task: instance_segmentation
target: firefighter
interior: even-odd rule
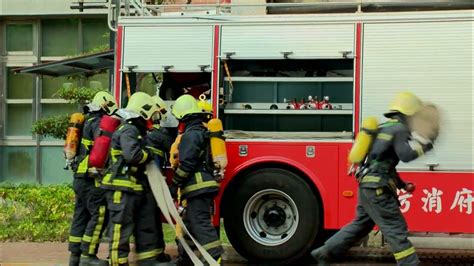
[[[161,169],[163,168],[166,162],[166,158],[169,153],[173,140],[169,133],[166,129],[160,127],[161,120],[164,119],[167,113],[166,104],[159,96],[153,96],[152,98],[158,109],[152,117],[153,127],[146,135],[146,147],[150,152],[152,157]],[[149,215],[154,217],[154,222],[157,232],[157,238],[156,240],[158,248],[164,250],[165,246],[161,216],[161,212],[157,205]],[[166,262],[171,260],[170,256],[161,252],[157,260],[162,262]],[[151,191],[146,191],[153,202],[156,202],[154,197]]]
[[[367,156],[366,163],[361,168],[356,175],[359,183],[358,200],[356,211],[356,218],[332,237],[321,247],[310,253],[320,264],[325,264],[333,258],[336,258],[362,239],[373,229],[374,225],[378,225],[390,246],[398,265],[417,265],[419,261],[412,243],[408,239],[407,224],[400,210],[397,195],[397,189],[409,189],[412,185],[401,180],[395,168],[399,161],[409,162],[421,156],[433,147],[433,143],[438,134],[437,130],[429,132],[411,132],[409,125],[415,115],[422,107],[422,102],[412,93],[404,92],[396,96],[390,107],[390,111],[384,114],[390,120],[379,125],[377,133]]]
[[[71,225],[69,240],[69,250],[71,253],[69,265],[76,265],[107,265],[107,261],[99,260],[96,256],[101,235],[105,226],[105,217],[106,207],[104,194],[103,190],[99,188],[100,176],[96,171],[88,166],[88,161],[89,153],[94,143],[94,139],[98,137],[100,119],[105,115],[112,115],[117,109],[117,105],[113,96],[106,92],[102,91],[96,94],[91,103],[85,106],[84,111],[87,115],[87,119],[83,126],[81,144],[73,168],[74,174],[73,187],[75,194],[75,203],[73,219]]]
[[[159,243],[163,233],[157,229],[156,215],[151,215],[156,209],[156,204],[145,175],[145,166],[151,159],[151,152],[146,148],[145,139],[148,130],[147,122],[158,109],[151,96],[142,92],[136,92],[130,98],[126,108],[116,112],[123,120],[118,130],[113,133],[110,153],[112,162],[107,173],[102,181],[102,188],[107,190],[106,195],[108,204],[112,239],[109,248],[110,265],[128,265],[129,241],[132,233],[135,237],[136,257],[139,266],[158,265],[164,265],[168,263],[160,263],[161,258],[168,259],[164,252],[164,244]]]
[[[170,132],[164,128],[161,127],[160,124],[162,120],[166,119],[167,115],[167,106],[165,102],[158,96],[153,96],[152,98],[157,106],[158,110],[152,117],[153,127],[147,135],[147,146],[153,154],[158,161],[160,166],[164,166],[166,162],[166,158],[169,154],[170,148],[174,140],[173,139]]]
[[[219,186],[212,173],[210,154],[210,144],[209,139],[206,135],[207,131],[203,123],[208,121],[208,116],[199,106],[195,98],[190,95],[183,95],[176,100],[172,110],[173,115],[184,125],[184,130],[178,148],[179,165],[175,171],[170,187],[170,191],[173,197],[177,198],[177,192],[179,187],[181,192],[181,199],[186,200],[186,208],[183,220],[186,226],[195,239],[201,244],[216,261],[220,263],[223,250],[216,230],[213,226],[211,220],[211,210],[213,206],[213,201],[219,190]],[[192,263],[180,244],[178,248],[179,253],[179,257],[177,261],[177,265],[192,265]]]

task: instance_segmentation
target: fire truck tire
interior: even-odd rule
[[[302,257],[309,251],[319,232],[321,216],[318,199],[307,183],[299,176],[287,170],[276,168],[269,168],[253,171],[240,181],[238,188],[226,195],[226,202],[224,214],[224,226],[229,239],[235,250],[251,262],[268,263],[287,263],[292,262]]]

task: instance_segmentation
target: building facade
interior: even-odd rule
[[[72,1],[56,0],[5,0],[0,2],[0,182],[19,183],[36,183],[45,184],[71,182],[71,171],[63,169],[64,161],[62,153],[63,140],[36,135],[31,132],[32,124],[40,119],[52,116],[71,113],[79,109],[78,105],[68,103],[54,94],[58,89],[65,86],[94,87],[109,88],[109,73],[101,73],[87,78],[81,77],[55,77],[27,74],[14,74],[14,69],[41,63],[58,60],[98,50],[108,49],[109,41],[109,31],[106,18],[105,10],[85,11],[81,13],[69,7]]]

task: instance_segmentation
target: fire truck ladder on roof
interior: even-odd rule
[[[232,14],[230,9],[265,7],[267,15],[278,14],[297,14],[320,13],[336,13],[369,12],[404,11],[474,9],[474,1],[470,0],[419,0],[415,1],[411,0],[346,0],[338,1],[316,0],[310,3],[258,3],[230,4],[231,0],[215,0],[215,4],[193,4],[191,0],[187,0],[183,4],[183,0],[101,0],[78,0],[71,5],[71,9],[77,9],[82,12],[85,9],[108,9],[108,16],[109,26],[111,30],[116,31],[118,18],[122,16],[159,16],[170,15],[181,16],[188,15],[201,17],[212,15],[227,15]],[[170,14],[169,10],[178,12],[173,12]]]

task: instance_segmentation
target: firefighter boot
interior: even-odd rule
[[[171,256],[163,252],[163,253],[158,254],[157,258],[155,259],[159,262],[170,262],[171,260]]]
[[[72,254],[71,253],[69,260],[69,266],[78,266],[80,261],[80,255]]]
[[[192,261],[189,257],[185,256],[187,257],[180,257],[182,256],[178,257],[178,258],[176,262],[176,266],[192,266],[194,265]]]
[[[97,256],[86,256],[82,255],[80,259],[80,261],[79,266],[107,266],[109,265],[108,261],[97,258]]]
[[[325,265],[323,266],[329,265],[329,255],[325,247],[326,246],[322,246],[310,252],[311,256],[315,259],[319,266],[320,265]]]

